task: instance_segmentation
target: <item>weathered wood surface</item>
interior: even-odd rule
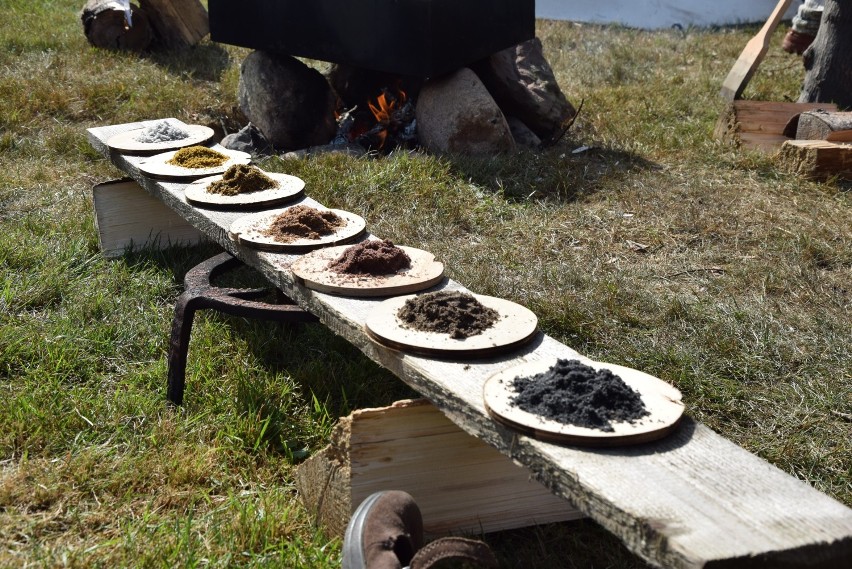
[[[175,245],[187,245],[196,244],[206,239],[202,233],[146,191],[134,180],[122,179],[93,186],[93,204],[96,217],[95,221],[102,253],[107,257],[121,256],[129,249],[137,249],[143,247],[163,248]]]
[[[529,476],[527,471],[489,445],[463,431],[425,400],[405,400],[387,407],[358,410],[340,420],[327,447],[299,466],[296,472],[296,486],[305,504],[328,533],[342,538],[349,518],[359,504],[371,494],[391,487],[409,492],[415,499],[423,515],[425,532],[430,535],[444,535],[448,533],[485,533],[539,524],[577,519],[584,516],[569,502],[556,496]]]
[[[98,151],[224,248],[258,270],[295,301],[318,316],[323,323],[422,394],[458,426],[526,466],[536,478],[557,495],[567,499],[622,540],[629,549],[656,566],[678,568],[762,566],[839,568],[852,566],[852,509],[789,475],[686,416],[673,434],[659,441],[628,448],[584,449],[532,440],[496,423],[486,413],[481,390],[488,377],[508,366],[528,361],[576,356],[578,352],[542,334],[526,347],[501,357],[461,362],[413,356],[376,345],[364,333],[364,323],[379,299],[338,297],[313,291],[297,285],[287,268],[298,256],[239,248],[227,238],[227,227],[240,213],[217,212],[191,207],[183,198],[183,184],[159,182],[139,175],[137,158],[111,154],[103,142],[113,134],[140,125],[134,124],[89,129],[89,141]],[[461,288],[460,284],[449,281],[447,288]]]
[[[736,145],[769,153],[776,152],[786,140],[793,138],[795,130],[789,136],[784,134],[789,122],[801,113],[818,109],[824,109],[828,111],[836,111],[836,105],[825,103],[800,103],[742,100],[736,100],[725,106],[715,126],[714,136],[718,140]]]
[[[209,33],[209,23],[207,11],[199,0],[139,0],[140,6],[149,16],[152,26],[159,37],[159,43],[169,49],[184,49],[194,46]]]
[[[778,158],[783,168],[789,171],[810,179],[822,180],[834,176],[847,180],[852,179],[852,144],[831,142],[820,140],[789,140],[784,143]]]

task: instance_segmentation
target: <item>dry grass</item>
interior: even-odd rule
[[[207,43],[185,54],[122,55],[90,48],[85,42],[73,2],[11,0],[0,7],[0,462],[0,566],[159,566],[338,567],[340,543],[314,529],[292,490],[292,466],[324,445],[335,418],[359,406],[384,404],[411,393],[346,343],[315,326],[293,330],[209,314],[199,318],[192,336],[186,411],[173,413],[164,407],[166,332],[184,271],[212,253],[208,248],[132,253],[113,263],[100,258],[90,202],[92,185],[120,174],[86,145],[84,128],[166,116],[234,128],[238,67],[245,50]],[[400,153],[376,161],[325,155],[293,163],[270,158],[263,166],[303,176],[319,201],[364,214],[375,234],[432,251],[446,263],[450,276],[478,292],[506,297],[533,308],[547,333],[592,357],[638,367],[680,387],[692,415],[732,440],[841,501],[852,505],[851,293],[852,225],[848,182],[806,182],[780,170],[772,158],[721,146],[710,135],[722,105],[717,93],[725,74],[754,29],[649,32],[539,21],[539,36],[564,91],[575,104],[584,99],[583,114],[568,137],[556,148],[490,160]],[[640,567],[644,566],[592,523],[573,523],[488,535],[506,567]],[[797,59],[779,50],[780,33],[745,96],[765,100],[795,99],[802,74]]]

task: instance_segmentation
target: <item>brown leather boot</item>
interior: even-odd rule
[[[428,569],[441,560],[453,558],[471,560],[485,567],[496,567],[497,563],[489,547],[484,543],[470,539],[450,537],[436,540],[423,547],[423,528],[421,512],[412,497],[404,491],[383,491],[372,494],[359,505],[348,525],[344,539],[342,569],[349,569]]]

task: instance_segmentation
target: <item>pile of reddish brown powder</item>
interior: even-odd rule
[[[262,231],[263,235],[283,243],[288,243],[301,238],[314,240],[319,239],[323,236],[332,234],[336,230],[346,225],[346,221],[332,211],[322,210],[303,205],[297,205],[286,210],[277,216],[266,230]]]
[[[457,291],[438,291],[419,295],[406,301],[396,314],[405,327],[423,331],[446,333],[455,339],[462,339],[480,334],[494,325],[500,317],[497,311],[485,306],[471,294]]]
[[[384,275],[393,274],[403,269],[411,268],[411,259],[402,249],[396,246],[389,240],[371,240],[354,245],[348,248],[336,259],[329,263],[328,268],[336,273],[376,275]]]

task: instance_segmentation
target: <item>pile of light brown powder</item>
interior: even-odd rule
[[[333,233],[338,229],[345,226],[347,221],[331,211],[321,210],[303,205],[297,205],[286,210],[277,216],[262,234],[279,242],[288,243],[301,238],[314,240]]]
[[[485,306],[470,293],[455,291],[436,291],[415,296],[406,301],[396,315],[405,327],[423,331],[446,333],[455,339],[461,339],[480,334],[494,325],[500,317],[497,311]]]

